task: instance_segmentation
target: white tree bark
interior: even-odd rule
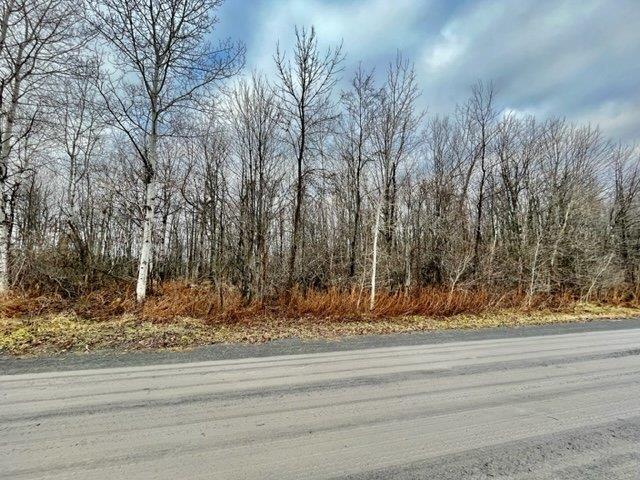
[[[142,243],[140,251],[138,276],[136,290],[136,298],[139,303],[144,302],[147,292],[148,278],[152,268],[153,254],[153,231],[155,214],[156,192],[156,186],[155,171],[157,147],[157,138],[154,127],[149,139],[147,165],[147,181],[145,187],[145,198],[143,228]]]
[[[372,267],[371,272],[370,310],[373,310],[375,306],[376,284],[377,266],[378,242],[379,238],[382,198],[378,203],[374,228],[373,237]]]
[[[9,288],[10,283],[9,260],[9,220],[6,209],[7,208],[5,195],[9,164],[9,156],[11,152],[11,145],[13,134],[13,130],[18,101],[18,94],[20,86],[20,78],[17,76],[13,83],[13,90],[11,99],[11,103],[3,120],[0,150],[0,294],[5,293]]]
[[[146,299],[148,279],[152,267],[153,249],[153,227],[155,212],[155,202],[156,190],[155,179],[152,179],[146,186],[145,204],[144,209],[145,213],[144,217],[143,228],[142,243],[140,252],[138,276],[136,290],[136,297],[138,302],[142,302]]]
[[[6,293],[9,289],[9,227],[6,214],[4,198],[0,203],[0,294]],[[0,185],[0,189],[4,187],[4,185]]]

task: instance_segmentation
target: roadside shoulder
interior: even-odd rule
[[[410,345],[426,345],[450,342],[522,337],[596,331],[618,330],[640,328],[640,317],[631,319],[599,320],[581,322],[538,325],[515,327],[501,327],[470,330],[447,330],[381,335],[352,336],[333,340],[303,340],[295,338],[276,340],[260,344],[219,344],[196,348],[186,351],[176,351],[166,350],[154,351],[73,353],[54,356],[21,358],[5,356],[0,356],[0,374],[5,375],[103,368],[111,368],[160,364],[183,363],[218,360],[327,352]]]

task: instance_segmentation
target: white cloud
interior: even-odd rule
[[[503,109],[509,108],[515,112],[535,112],[539,116],[559,116],[582,122],[601,123],[604,131],[616,138],[640,140],[640,92],[638,85],[640,74],[640,36],[636,28],[640,23],[640,1],[634,0],[426,0],[233,0],[253,7],[249,25],[243,27],[248,48],[247,66],[273,73],[273,55],[277,40],[287,50],[291,48],[294,25],[316,26],[321,46],[336,45],[343,39],[347,58],[347,72],[361,60],[366,67],[376,67],[380,75],[398,49],[416,62],[416,72],[423,91],[422,106],[437,114],[448,113],[469,94],[469,87],[478,80],[494,81],[498,91],[497,99]]]
[[[575,118],[576,121],[586,124],[598,125],[604,134],[615,139],[619,139],[625,142],[637,143],[640,147],[640,140],[639,136],[640,128],[640,100],[633,103],[614,101],[608,101],[587,110],[582,114]]]
[[[431,73],[447,68],[457,59],[462,55],[467,47],[467,39],[453,31],[451,28],[446,28],[441,34],[441,39],[432,48],[428,50],[426,57],[426,62]]]

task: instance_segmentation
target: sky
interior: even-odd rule
[[[534,114],[540,118],[559,116],[580,124],[596,124],[613,140],[640,145],[640,0],[227,0],[218,12],[219,22],[216,35],[243,41],[247,49],[245,73],[255,69],[273,74],[273,56],[278,40],[283,49],[290,50],[295,26],[315,26],[321,47],[334,46],[343,42],[346,58],[343,84],[346,88],[350,74],[360,62],[382,77],[388,64],[399,51],[413,62],[422,92],[421,105],[430,115],[450,113],[468,97],[471,85],[480,80],[493,82],[496,88],[499,109],[517,114]]]

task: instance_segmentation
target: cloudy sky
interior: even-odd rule
[[[540,116],[562,116],[577,122],[599,124],[606,134],[626,142],[640,143],[640,0],[227,0],[219,12],[220,24],[217,34],[244,41],[247,47],[247,70],[258,69],[272,72],[273,54],[278,39],[285,48],[291,45],[294,25],[315,26],[322,45],[338,44],[342,40],[347,54],[345,77],[361,61],[381,74],[398,50],[413,60],[423,92],[421,100],[430,113],[448,113],[468,95],[470,85],[479,79],[496,83],[500,108]]]

